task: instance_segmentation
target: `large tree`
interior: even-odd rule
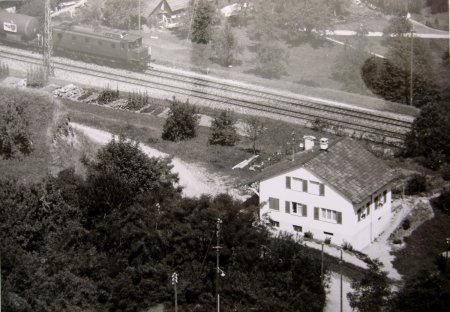
[[[138,0],[106,0],[103,7],[103,19],[106,25],[114,28],[125,29],[132,29],[136,28],[138,12]]]
[[[193,43],[207,44],[211,41],[212,37],[212,28],[214,20],[215,9],[213,5],[210,1],[204,0],[200,0],[191,2],[192,12],[188,24],[190,27],[190,38]]]
[[[347,295],[351,308],[360,312],[377,312],[386,311],[389,306],[390,294],[391,296],[390,282],[386,272],[381,271],[382,264],[378,261],[375,261],[368,264],[368,268],[361,280],[358,280],[352,283],[353,292],[352,292]]]
[[[215,32],[213,37],[212,46],[214,52],[215,60],[223,66],[228,66],[232,65],[236,62],[239,51],[239,46],[235,35],[230,25],[227,21],[224,21],[222,26],[219,30]]]

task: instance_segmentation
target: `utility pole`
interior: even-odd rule
[[[217,244],[214,248],[216,249],[216,288],[217,308],[217,312],[220,312],[220,304],[219,285],[219,281],[220,275],[225,276],[224,272],[220,269],[220,257],[219,259],[220,251],[220,240],[220,228],[222,221],[220,218],[217,218],[216,227],[216,232]]]
[[[341,248],[340,253],[340,262],[339,260],[340,268],[340,312],[343,312],[343,281],[342,270],[343,256],[343,252]]]
[[[52,34],[51,18],[50,7],[50,0],[45,0],[45,7],[44,26],[44,30],[43,53],[43,64],[45,76],[46,81],[50,77],[54,75],[53,67],[51,63],[51,59],[53,51]]]
[[[323,275],[324,267],[323,269],[324,263],[324,244],[322,241],[321,248],[321,279],[323,282]]]
[[[140,35],[141,32],[141,0],[139,0],[138,3],[138,29]]]
[[[174,302],[175,312],[178,312],[177,295],[177,289],[178,277],[176,272],[175,271],[172,275],[172,284],[174,287]]]
[[[410,104],[412,107],[413,103],[413,55],[414,33],[412,29],[410,35],[411,35],[410,54]]]

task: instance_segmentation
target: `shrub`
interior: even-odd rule
[[[111,102],[119,98],[119,91],[117,88],[115,91],[109,88],[111,87],[109,85],[103,89],[100,93],[97,99],[97,101],[101,104],[106,104]]]
[[[441,167],[441,172],[442,178],[446,181],[450,181],[450,164],[446,163],[442,166]]]
[[[149,98],[147,92],[143,93],[139,92],[131,92],[130,94],[129,92],[126,108],[133,111],[137,111],[148,105],[149,101]]]
[[[239,137],[235,125],[236,121],[233,112],[230,110],[225,110],[220,113],[220,115],[213,120],[211,128],[211,134],[209,139],[209,143],[213,145],[232,146],[236,145],[234,144],[239,141]]]
[[[331,237],[326,237],[324,241],[325,244],[329,245],[331,242]]]
[[[346,242],[344,241],[342,245],[343,250],[353,251],[351,250],[353,250],[353,246],[348,242]]]
[[[420,193],[425,192],[428,190],[428,186],[426,178],[424,175],[415,174],[408,182],[405,189],[405,193],[408,195],[412,195]]]
[[[393,240],[393,244],[400,245],[398,244],[402,244],[402,240],[398,238],[397,238]]]
[[[162,139],[176,142],[196,137],[197,133],[198,119],[197,112],[197,108],[189,103],[188,99],[185,103],[178,101],[174,97],[171,104],[169,115],[163,128]]]
[[[15,103],[8,103],[2,107],[0,104],[0,156],[6,159],[30,153],[32,149],[29,117],[25,114],[25,109],[22,105]]]
[[[432,202],[433,206],[445,213],[449,215],[450,215],[450,188],[446,188],[448,189],[443,189],[440,196],[433,199],[432,198]]]
[[[305,231],[304,238],[310,239],[313,239],[314,236],[312,232],[308,231],[306,233]]]
[[[402,226],[403,230],[408,230],[410,227],[410,221],[407,217],[402,223]]]

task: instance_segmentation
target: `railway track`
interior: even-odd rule
[[[243,108],[249,110],[258,111],[292,119],[298,119],[311,124],[319,120],[323,121],[336,128],[342,129],[349,134],[357,135],[373,141],[385,141],[400,145],[411,128],[412,117],[375,111],[344,105],[333,106],[333,101],[313,101],[306,97],[298,96],[284,95],[280,92],[269,92],[229,83],[220,82],[163,70],[153,69],[149,70],[144,73],[131,73],[123,70],[113,69],[96,65],[76,62],[57,58],[54,62],[55,72],[64,71],[108,80],[127,84],[141,88],[161,90],[174,95],[180,95],[198,100]],[[41,64],[41,56],[24,51],[6,52],[0,49],[0,57],[33,65]]]

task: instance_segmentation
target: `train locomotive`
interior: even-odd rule
[[[111,66],[117,66],[139,70],[147,69],[150,60],[150,48],[142,44],[142,37],[134,34],[112,29],[101,27],[93,29],[66,23],[62,23],[52,27],[53,49],[55,54]],[[11,44],[37,49],[42,45],[42,36],[40,33],[40,26],[38,18],[24,15],[0,11],[0,41],[7,42]]]

